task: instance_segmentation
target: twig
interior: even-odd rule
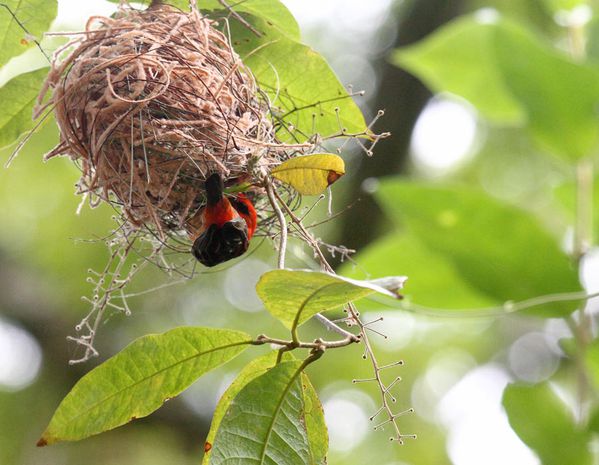
[[[281,231],[281,236],[279,250],[278,268],[284,268],[287,239],[288,233],[286,220],[283,212],[280,207],[282,204],[287,213],[293,215],[291,219],[295,218],[301,225],[301,220],[299,220],[273,187],[270,179],[267,176],[264,181],[265,186],[269,200],[278,218]],[[321,314],[316,314],[315,318],[319,320],[326,328],[348,338],[353,342],[359,342],[359,337],[345,330]],[[294,330],[294,339],[297,339],[297,335]]]
[[[388,365],[381,368],[375,355],[366,332],[368,328],[360,319],[358,311],[353,303],[348,303],[347,308],[349,319],[360,328],[359,339],[357,340],[364,343],[366,355],[371,362],[374,372],[374,377],[371,381],[376,381],[381,395],[382,406],[375,416],[382,412],[386,413],[387,418],[385,423],[390,423],[394,426],[395,435],[389,439],[395,440],[402,444],[404,438],[415,438],[415,435],[408,435],[401,433],[396,420],[399,415],[394,413],[389,403],[389,399],[396,400],[390,393],[390,387],[385,384],[381,376],[381,371],[389,367]],[[295,214],[282,200],[275,190],[274,194],[278,199],[288,215],[304,239],[313,250],[318,258],[322,269],[327,272],[332,274],[336,274],[324,255],[319,246],[318,240],[305,228],[300,219]],[[402,364],[398,362],[389,366],[401,365]]]
[[[314,317],[316,319],[324,325],[328,330],[333,331],[349,339],[350,339],[354,342],[359,342],[359,337],[354,334],[347,331],[342,328],[318,312]]]
[[[273,338],[263,335],[259,335],[253,343],[254,345],[271,344],[280,346],[288,350],[292,350],[296,348],[311,349],[319,348],[330,349],[344,347],[355,342],[354,339],[355,335],[351,334],[350,335],[354,337],[347,337],[345,339],[336,341],[326,341],[321,339],[317,339],[313,342],[296,341]]]
[[[535,297],[518,302],[509,301],[500,306],[463,309],[453,309],[435,308],[423,306],[412,303],[400,302],[395,302],[389,299],[381,298],[376,296],[367,298],[385,306],[419,314],[438,317],[479,318],[499,317],[504,315],[522,311],[539,306],[553,303],[564,302],[586,301],[599,296],[599,292],[589,294],[583,290],[579,292],[570,292],[544,295]]]
[[[279,254],[278,259],[278,268],[283,269],[285,266],[285,258],[287,242],[287,224],[283,213],[275,197],[276,193],[273,188],[271,180],[266,176],[264,179],[264,183],[267,193],[268,198],[275,212],[279,222],[280,230]],[[287,206],[283,201],[282,203],[286,208]]]
[[[243,26],[247,28],[254,34],[258,37],[262,37],[262,33],[261,33],[256,29],[248,22],[238,13],[234,10],[232,8],[225,0],[218,0],[221,5],[230,12],[231,15],[240,22]]]

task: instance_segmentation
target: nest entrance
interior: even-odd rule
[[[53,105],[60,132],[60,143],[46,156],[68,155],[79,164],[82,174],[78,187],[80,192],[91,194],[118,207],[123,213],[125,220],[135,227],[148,227],[162,238],[193,229],[193,217],[205,202],[204,181],[210,173],[219,172],[228,185],[254,180],[262,167],[280,162],[283,149],[278,150],[268,108],[258,95],[255,82],[231,47],[225,35],[215,28],[215,22],[200,15],[196,9],[187,14],[165,5],[143,11],[121,9],[116,18],[94,17],[89,20],[84,35],[68,44],[66,58],[54,62],[43,91],[53,90],[49,105]]]

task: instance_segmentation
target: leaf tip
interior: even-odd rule
[[[344,172],[337,172],[339,171],[330,170],[327,176],[327,182],[329,187],[331,185],[344,175]]]
[[[44,447],[48,445],[48,442],[46,438],[44,437],[43,437],[39,439],[36,444],[37,447]]]

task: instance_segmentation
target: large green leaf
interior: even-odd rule
[[[491,120],[502,123],[526,122],[528,128],[539,143],[556,154],[572,160],[590,154],[599,140],[599,127],[595,110],[599,102],[599,69],[582,63],[576,63],[544,42],[526,27],[505,19],[490,22],[480,20],[481,14],[453,21],[422,42],[395,52],[393,61],[418,76],[434,90],[451,92],[467,99]]]
[[[576,292],[581,290],[576,269],[554,239],[531,214],[492,198],[481,190],[455,186],[445,187],[395,180],[383,182],[377,196],[385,211],[395,220],[402,224],[432,251],[442,256],[478,293],[487,295],[498,303],[564,292]],[[564,316],[576,309],[576,302],[561,302],[529,309],[530,314],[542,316]],[[438,293],[451,292],[450,288],[440,288]],[[436,269],[430,269],[430,275],[434,274]]]
[[[405,279],[404,277],[384,278],[388,281],[359,281],[325,273],[306,270],[273,270],[262,275],[256,287],[258,295],[262,300],[267,310],[289,328],[299,326],[317,313],[338,308],[352,301],[360,299],[375,293],[394,297],[398,297],[394,290],[401,288]]]
[[[596,109],[599,102],[599,70],[581,63],[574,63],[565,56],[550,48],[524,27],[511,22],[502,22],[500,27],[496,27],[493,41],[497,61],[509,89],[527,111],[530,129],[537,140],[547,148],[559,155],[572,159],[576,159],[589,154],[595,147],[598,141],[599,131]]]
[[[20,54],[29,48],[36,45],[29,35],[33,35],[39,42],[43,33],[47,31],[50,25],[56,16],[57,10],[57,0],[5,0],[0,3],[0,67],[7,63],[9,59]],[[27,33],[21,26],[22,24],[27,29]]]
[[[504,123],[522,122],[524,114],[518,101],[514,99],[504,82],[501,72],[497,67],[492,48],[495,24],[482,23],[475,17],[462,17],[442,27],[428,38],[414,45],[399,49],[393,54],[392,61],[416,75],[432,89],[438,92],[447,91],[466,98],[483,114],[491,120]]]
[[[210,460],[210,465],[218,465],[236,463],[245,463],[277,465],[303,465],[315,463],[310,448],[305,419],[305,409],[300,378],[302,361],[290,361],[281,363],[247,384],[232,401],[220,425],[215,438]]]
[[[447,309],[471,309],[496,305],[498,301],[476,287],[465,278],[452,262],[443,255],[430,250],[413,234],[400,234],[395,232],[372,243],[358,253],[354,260],[361,266],[357,267],[347,261],[339,271],[343,275],[355,278],[363,277],[365,269],[373,277],[381,277],[400,272],[410,277],[409,284],[402,293],[405,297],[400,306],[416,309],[413,305]],[[361,305],[371,307],[368,302]],[[380,307],[381,304],[371,304]]]
[[[233,358],[246,348],[251,341],[248,335],[237,331],[196,327],[180,327],[159,335],[147,335],[135,341],[116,355],[91,371],[80,380],[63,400],[56,411],[39,444],[44,445],[66,440],[78,440],[122,425],[134,419],[146,416],[160,407],[164,401],[177,395],[203,374]]]
[[[562,465],[567,464],[586,465],[592,463],[592,457],[588,448],[589,434],[575,425],[573,416],[566,406],[552,390],[548,383],[534,385],[511,384],[504,391],[503,404],[507,412],[510,425],[522,440],[539,455],[543,465]]]
[[[284,141],[304,141],[316,133],[324,137],[340,134],[343,128],[349,133],[363,133],[368,132],[362,112],[322,56],[308,46],[280,34],[274,27],[270,26],[260,18],[254,18],[250,21],[258,31],[269,31],[259,39],[246,28],[233,24],[233,46],[254,75],[262,90],[266,92],[276,113],[283,123],[278,132],[279,138]]]
[[[254,360],[244,367],[237,377],[224,393],[219,401],[214,413],[209,433],[206,439],[206,452],[203,458],[203,465],[208,465],[212,456],[212,446],[222,420],[232,401],[247,384],[265,373],[275,365],[278,351],[273,351]],[[302,391],[305,408],[305,419],[309,442],[313,457],[317,460],[324,458],[328,450],[328,437],[322,409],[317,394],[306,375],[302,373],[301,377]],[[286,352],[283,357],[284,361],[295,360],[291,352]]]
[[[43,81],[49,70],[45,68],[17,76],[0,88],[0,102],[2,102],[2,110],[0,113],[0,148],[4,147],[11,144],[17,140],[19,136],[31,129],[34,124],[32,117],[33,106],[38,95]]]

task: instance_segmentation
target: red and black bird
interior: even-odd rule
[[[242,193],[233,198],[229,199],[224,195],[224,185],[221,177],[217,172],[206,178],[205,185],[207,202],[202,212],[202,225],[200,234],[194,242],[192,248],[193,255],[199,262],[206,266],[211,267],[240,256],[246,252],[257,225],[257,214],[250,200]]]

